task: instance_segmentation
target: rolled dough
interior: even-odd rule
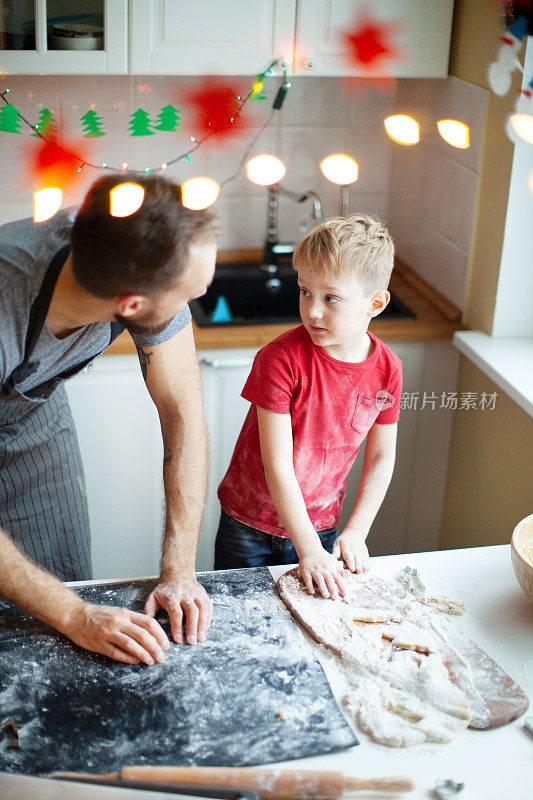
[[[470,727],[479,729],[494,728],[509,723],[524,713],[529,705],[528,696],[495,661],[444,614],[392,582],[380,578],[371,572],[355,575],[346,570],[343,575],[347,591],[345,599],[335,601],[308,594],[298,578],[296,569],[278,579],[278,592],[295,617],[312,636],[320,659],[339,702],[344,698],[350,716],[377,741],[396,746],[422,741],[444,741],[454,737],[465,728],[471,715]],[[370,608],[380,614],[387,609],[389,618],[386,622],[371,623],[353,618],[362,610],[366,613]]]
[[[357,581],[357,604],[347,608],[342,599],[334,601],[309,595],[295,572],[291,572],[279,579],[278,588],[281,596],[293,614],[321,645],[320,658],[333,689],[349,719],[374,740],[385,745],[400,747],[426,742],[449,742],[467,728],[471,718],[471,711],[463,693],[453,684],[436,642],[429,632],[407,620],[397,609],[379,602],[375,595],[364,591],[364,579],[346,574],[346,581]]]

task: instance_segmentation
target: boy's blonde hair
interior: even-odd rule
[[[345,218],[338,217],[325,220],[312,229],[296,246],[293,256],[293,267],[297,270],[303,264],[313,271],[319,271],[335,277],[357,277],[364,289],[369,295],[388,286],[394,262],[394,244],[388,231],[380,220],[363,213],[358,213]]]

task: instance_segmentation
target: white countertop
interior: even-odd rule
[[[533,714],[533,604],[523,593],[513,574],[509,545],[495,546],[371,558],[372,568],[379,577],[395,578],[400,570],[407,565],[417,568],[428,592],[432,594],[442,594],[465,603],[466,611],[462,617],[452,617],[453,621],[493,657],[521,687],[530,699],[531,706],[526,715],[501,728],[485,731],[468,730],[454,742],[442,745],[432,744],[397,749],[378,745],[361,736],[359,746],[335,754],[285,763],[287,767],[337,769],[361,777],[396,775],[412,776],[416,782],[416,792],[403,796],[414,799],[435,797],[431,792],[437,778],[451,778],[465,782],[465,789],[457,796],[457,800],[533,800],[533,738],[523,727],[525,717]],[[391,795],[370,793],[358,793],[352,797],[380,800]],[[270,570],[276,579],[287,567],[274,567]]]
[[[360,745],[334,754],[283,763],[285,768],[334,769],[359,777],[371,777],[399,775],[411,776],[416,782],[416,792],[401,796],[415,800],[434,798],[432,790],[438,778],[451,778],[465,782],[465,789],[457,796],[457,800],[533,800],[533,737],[523,728],[525,716],[533,716],[533,604],[523,593],[513,574],[509,545],[493,546],[371,558],[372,568],[379,577],[394,579],[406,565],[417,568],[429,594],[442,594],[466,604],[466,613],[461,617],[452,617],[454,622],[493,657],[520,686],[529,697],[531,706],[526,715],[501,728],[485,731],[468,730],[454,742],[442,745],[430,744],[398,749],[378,745],[359,734]],[[400,795],[371,792],[360,792],[352,796],[361,800],[390,800]],[[275,579],[290,567],[271,567],[271,573]]]

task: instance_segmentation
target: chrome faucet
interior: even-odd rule
[[[310,199],[312,203],[312,210],[311,215],[312,219],[319,220],[323,218],[322,206],[319,196],[311,190],[301,194],[286,189],[277,184],[268,187],[269,191],[267,226],[267,235],[264,253],[264,262],[259,269],[273,275],[277,272],[277,256],[292,254],[295,248],[295,244],[282,244],[277,241],[278,227],[279,194],[285,196],[297,203],[302,203]]]

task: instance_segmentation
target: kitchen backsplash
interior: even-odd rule
[[[282,184],[293,191],[315,190],[321,198],[325,217],[338,214],[339,191],[321,175],[318,164],[327,154],[346,151],[359,162],[359,179],[351,189],[350,209],[378,214],[390,225],[400,257],[453,302],[462,308],[478,175],[478,165],[484,125],[485,90],[455,78],[400,80],[378,89],[354,78],[291,78],[292,85],[284,105],[252,148],[250,155],[268,152],[281,156],[288,170]],[[70,141],[82,141],[92,161],[120,166],[125,162],[134,169],[156,166],[191,147],[191,110],[186,101],[189,93],[210,82],[204,77],[91,76],[1,76],[0,86],[11,88],[10,100],[30,121],[36,121],[41,107],[52,109]],[[167,171],[170,178],[181,181],[204,174],[221,181],[235,173],[244,151],[267,116],[280,78],[266,80],[264,101],[247,103],[240,132],[219,142],[210,140],[193,155],[189,164],[183,161]],[[247,181],[244,172],[225,187],[215,206],[225,225],[222,248],[255,248],[263,245],[266,227],[267,191]],[[0,223],[32,214],[33,185],[25,167],[33,143],[29,136],[0,132]],[[129,137],[130,113],[141,107],[155,120],[162,106],[170,103],[181,110],[181,127],[174,133],[157,131],[153,136]],[[280,201],[279,236],[282,241],[295,241],[312,222],[310,203],[296,204],[283,196]],[[421,143],[413,148],[394,144],[385,133],[382,120],[392,113],[411,113],[421,122]],[[457,118],[470,124],[472,146],[467,152],[454,149],[441,140],[435,129],[436,119]],[[83,140],[79,119],[90,108],[102,117],[105,136]],[[76,186],[64,192],[65,203],[78,203],[99,171],[85,167]],[[228,83],[244,93],[248,89],[249,77],[227,78]]]
[[[388,219],[398,252],[405,262],[454,304],[462,309],[466,288],[467,270],[478,186],[480,155],[483,146],[487,90],[454,77],[445,80],[425,79],[418,80],[406,79],[398,82],[397,113],[410,114],[421,124],[420,142],[416,147],[393,146],[393,151],[388,211]],[[463,150],[452,147],[443,140],[437,130],[436,122],[442,119],[459,119],[470,127],[470,148]]]

